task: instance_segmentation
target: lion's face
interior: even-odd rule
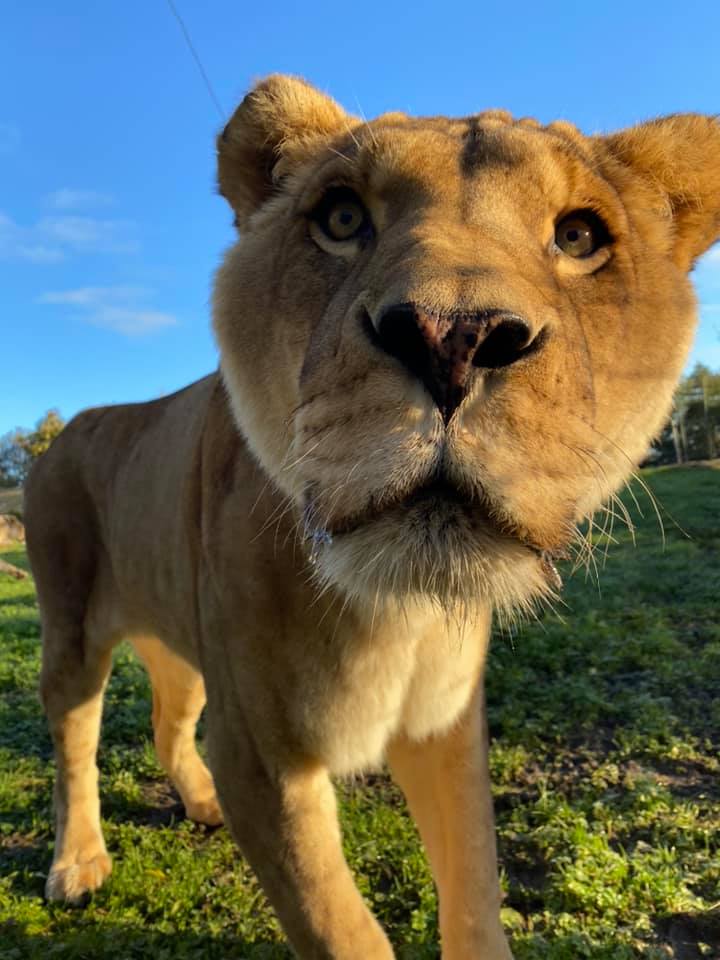
[[[444,600],[475,597],[513,608],[553,589],[551,556],[566,549],[579,519],[597,508],[624,481],[665,418],[694,328],[694,301],[685,271],[718,231],[681,223],[670,197],[658,187],[657,172],[639,169],[651,148],[634,157],[631,134],[587,139],[567,124],[541,126],[494,112],[460,120],[385,117],[362,125],[301,82],[275,77],[248,96],[219,141],[221,188],[237,211],[242,233],[217,275],[214,318],[225,376],[238,423],[262,465],[294,504],[320,574],[356,596],[425,592]],[[698,132],[720,141],[716,123],[693,117]],[[720,160],[714,159],[715,182],[720,181]]]

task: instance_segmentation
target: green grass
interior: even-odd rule
[[[644,510],[633,549],[628,532],[617,525],[599,587],[580,572],[568,581],[560,618],[548,612],[539,623],[494,639],[488,681],[490,727],[502,878],[506,896],[503,913],[518,960],[664,960],[720,957],[720,621],[720,472],[704,467],[647,471],[643,477],[690,538],[665,517],[667,544],[663,548],[656,518],[642,492],[635,490]],[[38,622],[32,583],[0,576],[0,958],[243,958],[268,960],[289,957],[276,922],[255,880],[224,829],[212,832],[189,823],[157,766],[151,748],[149,689],[143,670],[124,647],[119,650],[108,694],[100,757],[105,834],[116,865],[110,881],[83,911],[43,903],[42,889],[51,854],[51,749],[37,700]],[[400,957],[413,960],[437,957],[436,904],[427,865],[398,793],[384,777],[340,787],[346,849],[364,893],[388,930]],[[26,565],[20,549],[3,553],[11,563]]]

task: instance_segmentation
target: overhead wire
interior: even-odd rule
[[[167,0],[168,5],[173,15],[177,21],[183,34],[188,48],[195,62],[210,96],[215,106],[222,121],[226,121],[226,115],[215,92],[194,45],[184,21],[177,9],[173,0]]]

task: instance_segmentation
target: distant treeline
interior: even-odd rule
[[[720,454],[720,372],[714,372],[699,362],[690,373],[682,379],[676,392],[673,411],[659,438],[653,444],[646,462],[654,464],[682,462],[717,458]]]

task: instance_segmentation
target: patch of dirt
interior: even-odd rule
[[[40,845],[40,841],[36,838],[30,838],[23,834],[17,833],[12,833],[4,836],[0,836],[0,849],[6,850],[21,849],[25,850],[35,848]]]
[[[124,795],[117,795],[111,790],[105,790],[102,797],[104,813],[120,822],[131,823],[138,826],[166,826],[185,817],[184,807],[178,795],[169,782],[162,780],[160,781],[146,781],[140,785],[140,798],[129,801]]]
[[[720,803],[720,774],[713,765],[691,760],[676,760],[655,760],[650,776],[659,784],[667,788],[677,797],[712,800]]]
[[[400,788],[396,785],[387,771],[383,771],[339,777],[335,779],[337,785],[346,797],[351,797],[356,794],[366,794],[374,799],[381,798],[384,804],[398,808],[406,808],[405,799]]]
[[[176,791],[168,781],[151,781],[143,784],[141,788],[142,797],[148,809],[139,815],[135,814],[130,818],[134,823],[155,826],[163,826],[185,818],[185,812],[184,807]]]
[[[141,786],[141,793],[145,808],[137,809],[128,812],[126,816],[120,815],[128,822],[141,826],[167,826],[173,823],[187,818],[184,806],[178,794],[169,781],[165,780],[144,782]],[[210,834],[219,828],[200,824],[195,824],[198,829]]]
[[[711,913],[701,914],[691,914],[681,913],[672,915],[659,921],[657,925],[658,934],[671,946],[674,960],[716,960],[720,955],[720,909]],[[706,948],[711,950],[709,955]]]
[[[495,794],[495,813],[501,813],[522,803],[532,802],[539,795],[540,787],[549,787],[565,795],[570,801],[580,793],[585,792],[605,758],[612,753],[612,747],[605,749],[569,749],[559,756],[538,759],[513,777],[511,783],[497,786]],[[647,780],[666,788],[678,799],[713,800],[720,804],[720,765],[710,759],[677,759],[651,757],[644,764],[633,759],[617,760],[615,776],[605,784],[605,789],[622,791],[633,786],[639,780]],[[596,782],[595,789],[602,790],[602,783]]]

